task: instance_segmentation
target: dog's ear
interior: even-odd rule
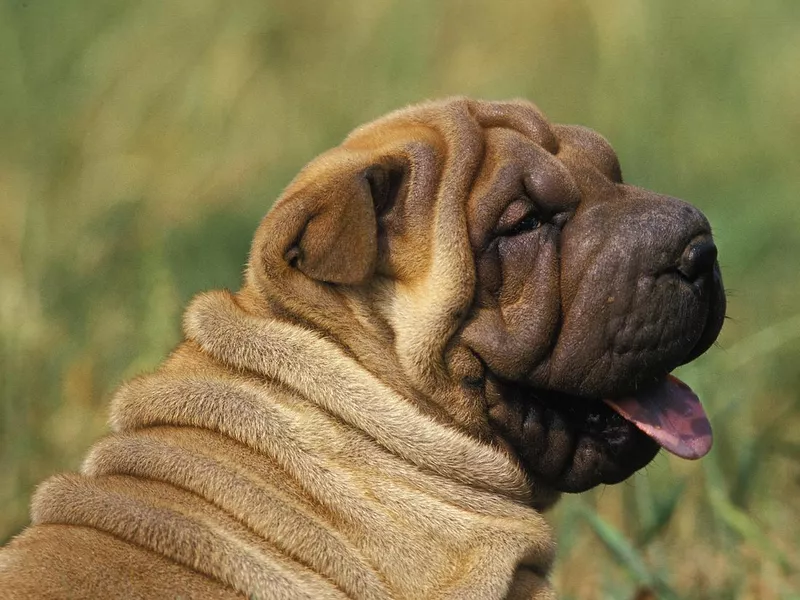
[[[369,185],[364,174],[357,172],[343,174],[309,186],[296,195],[296,216],[301,218],[294,220],[296,234],[284,251],[284,261],[314,280],[340,284],[355,284],[363,281],[371,275],[377,252],[377,222]]]
[[[351,157],[332,157],[310,164],[291,185],[263,221],[256,235],[251,262],[256,256],[261,263],[267,277],[280,275],[288,268],[299,272],[312,279],[326,283],[354,285],[365,281],[374,273],[378,249],[378,218],[394,201],[402,181],[403,168],[379,162],[371,163]]]

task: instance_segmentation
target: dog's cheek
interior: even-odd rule
[[[508,239],[505,243],[500,245],[500,256],[502,267],[502,287],[499,298],[503,321],[512,344],[499,352],[517,353],[520,370],[512,378],[540,384],[538,371],[545,371],[560,327],[561,305],[559,258],[557,244],[559,231],[554,227],[545,225],[528,234]]]
[[[554,336],[558,328],[560,305],[558,285],[557,251],[551,239],[546,235],[532,235],[522,243],[500,242],[497,254],[499,262],[488,286],[484,274],[478,283],[480,290],[496,287],[500,281],[499,293],[491,291],[479,291],[479,302],[474,314],[464,327],[462,337],[465,344],[478,355],[493,373],[505,379],[524,381],[547,360]]]
[[[498,245],[496,241],[480,255],[476,261],[476,277],[477,281],[476,290],[476,307],[481,308],[492,308],[496,307],[499,301],[499,296],[502,289],[502,274],[500,266],[500,258]]]

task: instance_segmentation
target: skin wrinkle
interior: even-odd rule
[[[512,329],[515,319],[511,316],[523,297],[524,288],[510,288],[507,280],[506,269],[507,261],[501,261],[498,271],[498,282],[491,285],[503,291],[498,298],[496,323],[482,334],[484,340],[496,338],[488,347],[503,348],[506,353],[510,350],[513,356],[514,339],[521,340],[528,328],[524,327],[512,335]],[[615,183],[621,181],[621,173],[616,157],[602,138],[582,129],[577,129],[578,135],[570,136],[574,138],[591,139],[595,147],[600,148],[601,159],[595,163],[591,163],[587,170],[580,168],[574,173],[584,188],[593,186],[593,179],[599,176],[612,178],[605,187],[611,190],[618,190],[627,194],[631,188],[622,186]],[[607,369],[617,369],[613,349],[615,345],[614,339],[617,335],[607,335],[603,340],[604,351],[582,367],[587,374],[588,379],[599,379]],[[557,311],[557,325],[552,328],[557,333],[549,347],[556,351],[561,343],[562,332],[571,327],[573,320],[570,316],[569,304],[566,300],[561,303],[563,308]],[[645,334],[651,337],[648,344],[653,349],[658,347],[660,339],[665,337],[666,331],[663,319],[659,318],[659,334],[654,334],[645,329]],[[604,250],[600,244],[595,244],[589,256],[584,258],[584,262],[598,264],[599,257],[609,253],[608,247]],[[580,155],[566,145],[560,144],[558,153],[572,166]],[[520,173],[518,169],[512,166],[504,165],[492,175],[495,180],[514,177],[508,173]],[[486,263],[486,242],[481,242],[481,247],[476,250],[481,265]],[[553,385],[553,361],[548,361],[546,353],[544,359],[547,365],[546,378]],[[560,272],[565,268],[560,244],[554,244],[558,249],[558,258],[556,262]],[[532,373],[536,374],[535,381],[542,381],[541,367],[536,368],[530,367],[530,361],[524,361]],[[493,138],[503,137],[503,129],[493,128],[486,136]],[[482,303],[476,315],[486,315],[487,304]],[[474,227],[469,229],[474,245],[477,238]],[[621,309],[625,299],[619,299],[614,308]],[[540,169],[537,173],[543,182],[545,169]],[[650,361],[645,357],[641,361],[646,368]],[[560,128],[566,133],[574,132],[572,128]],[[566,286],[561,286],[562,295],[568,293]],[[624,256],[627,252],[622,248],[616,253]],[[635,236],[638,232],[628,231],[628,237]],[[574,342],[566,342],[565,348],[571,347]],[[497,337],[499,332],[506,332],[502,338]],[[634,265],[628,265],[635,270],[642,267]],[[641,298],[634,298],[631,302],[640,302]],[[559,162],[558,169],[562,173],[563,168]],[[573,196],[578,192],[570,192],[565,194]],[[518,156],[521,151],[517,150],[513,153]],[[601,210],[601,205],[596,205],[596,210]],[[568,176],[566,180],[573,182],[572,178]],[[638,261],[639,257],[634,255],[634,260]],[[623,222],[623,235],[626,235]],[[536,321],[529,318],[528,323]],[[501,256],[503,252],[501,244],[500,250]],[[495,248],[494,243],[488,248]],[[481,194],[476,191],[473,196]],[[528,343],[520,347],[528,347]],[[622,369],[628,368],[623,364]],[[615,192],[608,192],[613,196]]]
[[[493,327],[488,327],[482,335],[498,336],[502,332],[506,332],[502,338],[498,338],[490,344],[497,349],[510,343],[514,343],[514,336],[510,332],[511,324],[516,320],[510,318],[507,314],[513,312],[513,304],[519,303],[521,295],[525,293],[524,288],[518,288],[516,294],[517,298],[512,303],[507,310],[503,310],[503,299],[501,298],[497,315],[497,325]],[[523,169],[518,161],[507,165],[499,161],[499,167],[491,173],[490,178],[492,182],[488,189],[496,188],[498,180],[504,181],[503,187],[510,187],[508,181],[520,181],[523,177]],[[505,130],[495,129],[488,132],[487,136],[496,139],[503,139],[512,134],[514,142],[515,155],[520,155],[522,159],[528,158],[533,160],[533,168],[543,155],[526,147],[519,149],[521,137],[515,132],[509,133]],[[508,261],[500,261],[501,267],[498,271],[500,289],[507,290],[505,270]],[[520,341],[521,347],[539,348],[550,344],[545,342],[535,344]],[[500,211],[495,210],[489,217],[491,221],[499,217]],[[497,242],[491,237],[485,237],[493,249]],[[478,240],[473,227],[471,236],[474,245]],[[543,231],[551,226],[545,225],[542,231],[536,233],[537,237],[543,235]],[[486,254],[485,246],[477,251],[482,256]],[[501,239],[499,252],[503,252],[502,242],[506,241]],[[526,321],[532,324],[536,322],[536,319],[530,319]],[[545,154],[549,162],[553,160],[549,154]],[[480,207],[481,203],[471,204],[471,206]],[[480,192],[473,193],[473,197],[480,196]],[[533,306],[541,305],[541,303],[533,302]],[[490,206],[499,206],[494,203]],[[536,268],[535,263],[532,269]]]
[[[134,541],[131,541],[129,537],[112,529],[105,530],[99,527],[96,523],[92,524],[84,524],[80,522],[70,523],[70,527],[81,529],[86,529],[95,532],[100,532],[117,540],[125,542],[147,551],[150,552],[151,550],[147,544],[141,544]],[[208,577],[210,581],[213,581],[213,577],[199,569],[194,565],[184,565],[204,577]],[[177,565],[183,565],[182,561],[170,557],[169,560]],[[40,517],[45,520],[48,519],[44,514]],[[132,481],[137,478],[131,477]]]
[[[264,363],[262,356],[270,356],[270,350],[262,345],[257,352],[254,346],[246,344],[247,340],[256,345],[270,338],[268,331],[275,328],[274,323],[254,323],[256,331],[260,330],[264,332],[263,337],[253,338],[251,331],[239,330],[234,335],[238,341],[237,354],[229,356],[228,360],[234,359],[235,363],[271,377],[277,376],[287,384],[308,397],[317,398],[321,401],[326,400],[318,391],[308,388],[305,381],[299,390],[296,382],[280,374],[285,373],[288,365],[282,362],[282,357],[274,355],[275,363]],[[198,314],[187,321],[187,331],[192,338],[202,340],[202,345],[213,355],[219,353],[217,349],[226,339],[213,337],[199,329],[195,324],[202,313],[203,309],[212,309],[213,304],[226,302],[224,294],[207,294],[195,300],[198,309],[188,312]],[[412,431],[391,431],[391,436],[385,428],[392,425],[392,420],[378,421],[373,414],[368,413],[362,416],[370,421],[362,423],[361,428],[369,426],[368,432],[378,440],[389,442],[389,448],[402,448],[397,445],[398,441],[407,441]],[[297,342],[303,342],[302,346],[295,346],[292,350],[292,357],[295,361],[313,348],[329,356],[331,364],[342,364],[342,358],[333,359],[332,349],[325,349],[321,339],[316,339],[305,332],[298,331],[293,333]],[[344,389],[351,389],[355,394],[363,395],[359,387],[382,389],[384,385],[376,380],[364,379],[356,386],[349,382],[342,382]],[[334,368],[328,368],[325,380],[329,386],[340,383]],[[406,403],[399,399],[395,403],[397,407],[403,407],[408,423],[419,419],[406,407]],[[474,452],[468,438],[459,438],[451,440],[459,443],[465,451]],[[416,459],[429,463],[432,457],[420,453]],[[499,483],[487,480],[482,484],[491,489],[495,488]],[[339,415],[351,422],[358,417],[354,413],[348,413],[349,416]],[[380,404],[374,409],[390,410],[390,407]],[[389,390],[385,390],[376,397],[386,397]],[[452,460],[446,456],[440,456],[442,461]],[[352,371],[356,365],[350,365],[346,370]],[[405,447],[411,451],[416,444]],[[457,435],[456,429],[450,435]],[[216,335],[221,335],[223,331],[218,331]],[[524,485],[520,485],[520,490],[524,489]],[[248,349],[242,352],[243,347]]]
[[[310,491],[312,492],[316,489],[320,491],[322,491],[325,489],[324,486],[320,486],[320,481],[317,481],[315,487],[312,487]],[[339,478],[337,479],[341,480],[341,475],[340,475],[336,477]],[[138,395],[136,396],[138,397],[142,397],[144,396]],[[370,518],[374,519],[375,515],[374,515]],[[323,495],[324,499],[325,495]]]
[[[571,305],[573,297],[567,296],[568,290],[567,286],[559,285],[560,292],[559,296],[561,309],[559,312],[560,317],[559,321],[560,325],[551,347],[551,351],[548,357],[552,358],[559,346],[561,338],[561,334],[565,326],[569,324],[569,306]],[[564,270],[566,266],[561,253],[559,253],[559,283],[564,280]],[[553,361],[548,359],[547,364],[548,366],[546,376],[548,381],[552,381],[553,377]],[[594,263],[600,251],[599,247],[594,249],[596,250],[589,256],[590,264]],[[559,248],[562,248],[562,238],[559,238]]]
[[[433,194],[438,187],[442,175],[440,167],[432,168],[427,165],[441,163],[442,159],[434,154],[430,148],[416,143],[406,145],[409,157],[414,157],[410,162],[410,169],[407,177],[409,184],[405,189],[406,194],[400,197],[392,211],[386,229],[391,230],[392,236],[386,235],[385,240],[388,244],[393,236],[407,243],[407,231],[411,225],[410,221],[421,221],[421,215],[415,215],[408,197],[409,190],[416,189],[416,195]],[[405,285],[410,285],[412,281],[412,272],[407,273],[398,268],[397,262],[390,260],[394,254],[393,247],[389,244],[387,257],[390,267],[388,276]],[[430,267],[428,260],[416,265],[414,273],[426,276]],[[441,136],[436,130],[429,129],[430,135]],[[402,218],[398,218],[397,211],[403,209]],[[444,142],[440,141],[438,145],[443,146]]]
[[[114,476],[97,479],[90,489],[89,483],[71,475],[50,480],[36,495],[48,493],[52,495],[65,494],[65,501],[69,501],[69,490],[87,490],[82,503],[71,506],[71,518],[63,513],[49,516],[56,505],[38,507],[34,500],[33,522],[69,522],[74,518],[127,539],[137,540],[139,544],[170,556],[175,560],[223,581],[243,593],[249,589],[262,596],[276,589],[294,589],[297,597],[305,597],[301,586],[319,595],[307,597],[331,598],[344,596],[340,594],[333,595],[313,582],[314,574],[293,572],[295,579],[291,580],[285,564],[275,561],[279,556],[273,553],[272,560],[265,560],[266,546],[249,537],[239,530],[237,534],[220,529],[215,521],[210,519],[206,508],[191,501],[191,496],[173,489],[170,504],[163,503],[164,484],[125,477]],[[189,547],[155,534],[154,526],[165,527],[168,523],[170,528],[162,532],[174,536],[186,536],[193,542]],[[112,507],[134,517],[129,523],[112,518],[109,510],[97,510],[103,507]],[[243,572],[228,567],[235,561],[249,566]],[[198,552],[190,554],[190,548],[196,548]],[[219,562],[215,565],[211,560],[212,556]],[[249,548],[242,536],[252,544]],[[211,547],[213,535],[215,548]]]
[[[478,152],[476,157],[471,162],[475,163],[472,169],[468,167],[466,169],[469,179],[466,189],[470,189],[471,188],[478,173],[478,169],[485,159],[485,133],[483,136],[479,135],[478,138]],[[444,163],[447,164],[450,160],[450,156],[447,152],[444,157]],[[445,346],[443,344],[441,355],[443,359]],[[465,229],[467,227],[465,218],[463,221]],[[462,160],[459,152],[457,160]],[[467,105],[467,110],[469,113],[469,105]],[[437,203],[437,209],[440,203]]]
[[[547,268],[547,264],[538,266],[539,256],[543,262],[547,263],[552,261],[554,257],[552,252],[545,253],[541,247],[545,246],[545,250],[550,250],[555,244],[549,239],[541,239],[556,237],[553,231],[539,233],[533,241],[538,247],[534,253],[536,257],[532,271],[540,271],[547,270],[552,275],[555,269]],[[549,357],[546,351],[553,343],[553,335],[557,332],[556,328],[552,328],[550,339],[537,340],[538,355],[526,361],[530,365],[528,371],[533,372],[539,369],[541,365],[547,361]],[[549,306],[548,316],[529,317],[523,325],[529,327],[532,334],[536,332],[535,327],[544,319],[548,319],[561,312],[560,306]],[[524,289],[520,289],[517,298],[509,304],[507,299],[508,308],[504,310],[501,301],[499,313],[504,317],[507,312],[518,309],[514,312],[519,312],[520,305],[527,299],[523,297]],[[534,307],[546,304],[533,301]],[[504,273],[506,260],[499,272]],[[520,327],[516,327],[516,333],[523,331]]]
[[[638,323],[641,316],[642,308],[637,308],[651,302],[651,293],[646,297],[636,294],[627,297],[616,294],[613,300],[615,312],[621,312],[632,306],[637,307],[634,311],[635,316],[628,313],[623,313],[623,328],[608,334],[602,340],[602,351],[578,368],[571,369],[575,373],[585,372],[586,383],[571,383],[569,387],[576,389],[587,388],[596,384],[590,382],[602,379],[609,370],[618,373],[630,371],[629,363],[632,359],[638,361],[642,367],[640,373],[643,378],[654,363],[648,356],[639,356],[633,345],[626,353],[615,352],[618,343],[615,338],[621,338],[628,331],[642,331],[634,337],[643,340],[645,351],[651,354],[673,346],[680,347],[675,339],[674,328],[675,321],[698,321],[697,317],[685,315],[685,304],[677,299],[673,302],[678,308],[677,314],[668,321],[665,313],[655,314],[655,328],[648,326],[637,329],[631,329],[633,320]],[[616,158],[607,143],[598,136],[582,129],[577,130],[579,135],[571,135],[573,128],[561,127],[558,131],[563,131],[571,139],[591,139],[595,147],[600,149],[600,160],[596,162],[591,161],[587,168],[580,167],[575,171],[574,166],[581,155],[567,144],[560,144],[558,154],[573,170],[572,175],[576,177],[577,185],[584,190],[593,188],[598,177],[608,181],[599,188],[606,188],[610,198],[621,193],[622,199],[618,201],[626,205],[633,201],[632,196],[639,198],[642,194],[641,190],[621,184],[621,172]],[[510,263],[501,260],[498,271],[498,284],[492,283],[492,289],[496,284],[498,289],[502,290],[498,298],[496,323],[481,334],[485,348],[503,348],[504,354],[513,353],[515,340],[521,340],[530,329],[526,327],[514,331],[514,312],[524,301],[524,288],[509,287],[508,277],[506,271]],[[597,265],[602,276],[613,280],[622,278],[622,262],[608,261],[604,258],[615,254],[621,257],[627,256],[630,240],[639,237],[640,232],[639,225],[634,230],[623,218],[617,226],[619,230],[619,238],[612,237],[611,246],[598,243],[586,245],[590,252],[584,252],[582,264]],[[574,312],[571,308],[574,304],[567,285],[560,285],[561,309],[557,311],[557,325],[552,327],[554,332],[553,343],[548,345],[554,353],[560,351],[563,356],[566,351],[574,352],[575,340],[570,337],[566,342],[563,338],[566,330],[572,329],[575,321],[572,316]],[[559,382],[565,371],[562,367],[559,373],[554,372],[554,362],[549,355],[545,355],[542,361],[547,365],[542,378],[542,366],[533,366],[530,361],[523,361],[533,376],[534,386],[543,383],[545,387],[558,387],[563,384]],[[659,236],[669,239],[672,245],[675,239],[681,240],[686,234],[678,234],[677,223],[665,214],[655,212],[656,217],[648,216],[648,225],[660,231]],[[651,263],[643,259],[654,252],[645,245],[641,252],[633,254],[625,269],[632,274],[625,277],[640,277],[639,271],[643,269],[648,272]],[[568,265],[564,259],[561,243],[556,243],[558,257],[556,261],[560,273],[574,269],[574,260]],[[596,284],[590,282],[593,277],[584,277],[584,281],[589,287],[576,289],[576,298],[596,294]],[[515,168],[511,166],[504,166],[492,176],[496,179],[510,176],[505,173],[515,173]],[[482,265],[486,262],[486,242],[482,242],[476,252]],[[604,261],[620,274],[610,276],[602,270]],[[602,211],[609,211],[602,203],[590,204],[589,210]],[[585,223],[588,218],[585,210],[579,212],[567,221],[580,217]],[[486,304],[481,304],[481,309],[476,314],[481,319],[485,320]],[[662,252],[655,260],[664,261],[666,256],[672,256],[671,261],[675,262],[674,254],[669,255]],[[490,133],[496,138],[502,135],[502,129],[493,129]],[[540,178],[545,178],[546,170],[542,169],[536,172]],[[474,229],[469,229],[474,243],[477,238]],[[635,378],[631,385],[638,388],[640,380]],[[686,207],[681,209],[693,219],[696,212],[686,213]],[[478,350],[478,354],[485,363],[486,361],[482,351]],[[581,321],[596,317],[584,316],[579,317]],[[531,252],[532,257],[541,253],[541,245],[538,252]],[[495,248],[490,238],[486,238],[491,244],[488,248]],[[504,253],[502,244],[500,244],[500,256]],[[528,319],[527,323],[533,324],[536,319]],[[668,223],[670,227],[666,228],[660,223]],[[504,332],[503,337],[498,337],[499,332]],[[677,339],[687,339],[684,334]],[[496,340],[487,345],[486,340]],[[521,152],[517,150],[513,153],[518,156]],[[561,235],[569,235],[568,229]],[[618,365],[617,358],[623,360]]]
[[[219,490],[252,489],[249,506],[257,506],[265,502],[273,502],[276,509],[282,506],[279,499],[285,496],[280,489],[250,473],[244,474],[237,464],[220,460],[212,455],[202,454],[197,458],[207,461],[206,476],[194,477],[194,470],[176,471],[175,466],[197,461],[190,446],[175,445],[174,441],[181,441],[181,430],[172,430],[177,439],[153,437],[154,431],[150,428],[144,432],[148,441],[160,441],[165,449],[156,457],[164,467],[156,471],[152,462],[146,470],[141,468],[153,450],[141,446],[142,438],[136,437],[119,438],[104,446],[97,447],[87,460],[84,472],[97,476],[119,474],[149,478],[171,484],[198,495],[232,514],[247,507],[248,501],[238,507],[223,495],[218,497]],[[303,558],[309,551],[302,546],[328,548],[326,556],[337,557],[339,561],[346,561],[351,554],[357,553],[356,548],[342,548],[342,540],[326,539],[331,536],[329,527],[313,526],[315,533],[307,542],[288,547],[282,545],[281,538],[287,536],[285,531],[281,536],[281,519],[277,514],[266,528],[248,511],[244,511],[244,517],[237,520],[255,533],[264,536],[285,552],[309,568],[313,568],[315,561]],[[383,584],[377,581],[369,581],[369,576],[373,571],[364,567],[370,563],[359,557],[364,563],[361,567],[368,581],[349,590],[345,581],[343,591],[360,595],[386,594]],[[292,500],[306,506],[302,517],[314,521],[312,509],[299,495],[294,495]],[[214,472],[225,479],[218,487],[210,486],[208,478]],[[270,494],[260,501],[259,496],[265,493],[259,489],[266,484]],[[353,572],[357,569],[345,564],[338,567]],[[336,573],[328,571],[327,576],[331,579]],[[294,517],[286,516],[284,521],[289,522]],[[237,483],[236,477],[244,479]]]
[[[417,296],[421,295],[421,289],[417,288],[417,289],[412,288],[413,292],[404,294],[408,297],[415,295]],[[449,151],[445,152],[444,161],[449,163],[451,160]],[[428,376],[436,377],[436,369],[426,374]],[[443,353],[447,345],[445,342],[440,349],[440,353]],[[397,338],[397,344],[403,344],[402,338]],[[402,345],[398,352],[402,354],[403,349]],[[447,334],[440,337],[448,338]],[[428,220],[429,224],[432,221]],[[437,205],[442,203],[440,201]],[[457,314],[460,311],[456,311]],[[446,146],[449,148],[449,145]]]
[[[202,293],[189,305],[184,318],[185,340],[155,372],[123,385],[113,401],[111,441],[101,443],[87,461],[84,475],[55,479],[41,488],[34,505],[37,524],[12,543],[9,556],[24,563],[19,575],[0,570],[0,586],[30,581],[30,573],[44,572],[32,597],[72,597],[73,571],[103,583],[105,564],[69,552],[70,533],[55,533],[44,521],[112,529],[129,542],[209,574],[211,584],[257,596],[335,598],[345,593],[362,598],[554,598],[546,579],[554,556],[553,535],[541,514],[559,495],[626,478],[653,458],[657,445],[597,399],[662,375],[690,352],[701,354],[715,338],[725,308],[717,271],[706,271],[692,284],[677,276],[652,283],[632,275],[678,264],[683,236],[708,226],[699,212],[675,199],[616,183],[621,177],[615,155],[603,138],[582,128],[551,126],[537,108],[525,102],[494,103],[457,98],[405,108],[355,130],[342,144],[309,163],[287,187],[256,230],[241,290]],[[134,580],[151,598],[164,597],[173,578],[143,558]],[[632,348],[653,348],[616,355],[609,325],[616,318]],[[531,201],[540,213],[541,226],[526,232]],[[505,211],[503,242],[492,242]]]
[[[71,554],[79,553],[81,549],[75,542],[80,541],[84,542],[87,537],[91,540],[90,555],[95,557],[98,549],[102,548],[104,564],[103,582],[109,586],[101,590],[80,589],[80,598],[92,599],[100,597],[108,597],[113,591],[121,591],[125,597],[139,597],[142,590],[131,585],[131,579],[137,575],[142,567],[148,568],[151,574],[158,574],[171,583],[172,589],[181,589],[181,598],[208,598],[210,593],[214,598],[244,598],[244,596],[199,570],[168,558],[130,540],[126,540],[113,533],[82,524],[58,525],[49,524],[41,526],[51,531],[56,529],[71,542],[68,547]],[[126,568],[119,575],[107,568],[113,565],[108,563],[109,555],[117,559],[118,563],[124,563]],[[169,564],[169,571],[163,573],[161,563]],[[191,580],[201,578],[202,582],[199,586]],[[55,558],[63,562],[64,555]],[[125,581],[118,581],[117,576],[123,577]],[[50,550],[39,546],[37,550]],[[124,547],[122,552],[117,548]]]

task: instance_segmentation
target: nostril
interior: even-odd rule
[[[681,257],[677,269],[683,276],[692,281],[696,280],[700,276],[712,270],[717,258],[717,249],[712,239],[708,236],[704,236],[696,238],[688,244]]]

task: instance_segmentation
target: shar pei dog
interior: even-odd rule
[[[709,224],[699,211],[683,201],[624,183],[617,157],[605,139],[587,128],[551,124],[534,105],[524,102],[486,102],[457,98],[405,108],[357,129],[339,146],[314,160],[294,179],[257,228],[241,290],[203,292],[190,303],[183,320],[185,338],[157,370],[124,384],[113,397],[110,435],[92,447],[79,474],[60,474],[40,485],[31,504],[32,525],[0,552],[0,589],[4,598],[355,598],[554,599],[547,577],[554,555],[553,535],[542,514],[562,494],[622,481],[649,462],[661,448],[690,459],[708,452],[712,431],[696,395],[669,372],[706,351],[719,334],[726,305]]]

